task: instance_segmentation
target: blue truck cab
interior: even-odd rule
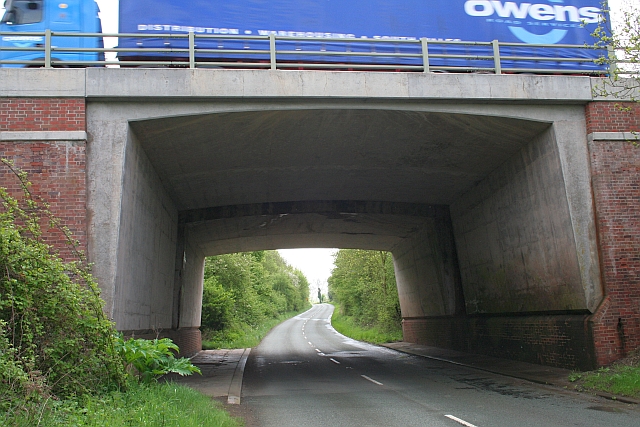
[[[101,24],[98,15],[99,11],[97,3],[93,0],[4,0],[5,13],[0,21],[0,67],[11,67],[42,66],[45,56],[44,51],[10,50],[15,49],[34,48],[43,49],[45,45],[45,30],[49,29],[54,33],[101,33]],[[67,66],[80,65],[73,62],[81,61],[95,61],[102,60],[104,54],[96,52],[88,52],[58,51],[52,50],[51,59],[54,64]],[[53,36],[51,42],[52,48],[102,48],[102,37],[91,37]],[[26,64],[12,63],[14,61],[18,62],[33,61],[39,61],[39,63]],[[64,61],[63,65],[57,61]]]

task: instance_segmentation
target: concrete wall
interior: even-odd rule
[[[554,132],[549,129],[529,144],[505,164],[452,204],[451,210],[466,304],[467,314],[492,313],[517,313],[588,310],[578,263],[577,252],[561,164]]]
[[[514,156],[459,198],[450,207],[461,278],[465,308],[456,312],[433,308],[415,317],[403,315],[404,340],[550,365],[588,369],[596,366],[592,333],[588,323],[588,315],[599,295],[598,281],[586,281],[581,269],[594,263],[590,255],[577,249],[586,242],[575,235],[580,229],[580,214],[574,215],[570,206],[566,175],[573,180],[577,165],[563,165],[560,144],[574,144],[574,140],[557,141],[555,128],[551,126],[526,145]],[[589,194],[576,192],[574,187],[571,196],[575,205],[577,197],[589,202]],[[441,295],[430,295],[431,304],[441,301]],[[430,252],[425,248],[421,248],[423,255]],[[423,242],[434,238],[426,235]]]
[[[439,217],[429,219],[428,224],[410,237],[406,238],[392,250],[399,299],[403,318],[418,318],[428,316],[439,316],[459,314],[463,309],[462,304],[462,294],[456,256],[448,210],[444,210]]]
[[[167,194],[154,169],[133,133],[129,131],[124,156],[124,164],[122,180],[121,207],[117,256],[118,260],[115,287],[115,299],[113,315],[117,328],[121,330],[170,329],[172,325],[174,274],[174,265],[176,253],[178,213],[172,201]]]

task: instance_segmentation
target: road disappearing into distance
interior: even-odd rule
[[[472,369],[443,362],[406,354],[397,351],[352,340],[336,332],[331,326],[333,307],[329,304],[318,304],[306,312],[284,322],[272,330],[257,348],[252,350],[245,372],[242,403],[253,415],[250,424],[268,427],[299,426],[352,426],[515,427],[608,426],[625,427],[638,426],[640,411],[635,407]]]

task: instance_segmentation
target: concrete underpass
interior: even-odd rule
[[[539,85],[548,78],[525,76],[443,76],[452,89],[445,94],[433,81],[434,76],[354,73],[318,73],[309,81],[305,73],[215,72],[209,81],[183,70],[136,70],[118,74],[95,69],[95,93],[87,93],[89,249],[109,310],[119,329],[143,334],[157,329],[173,334],[187,346],[198,345],[204,257],[229,252],[302,247],[332,247],[386,250],[393,252],[406,340],[554,365],[588,367],[594,364],[592,343],[586,320],[602,300],[589,169],[583,97],[590,97],[588,85],[577,92],[572,80],[558,76],[558,85]],[[114,93],[115,78],[129,91]]]
[[[575,76],[555,76],[354,72],[178,69],[87,69],[0,69],[0,154],[30,174],[35,194],[54,198],[51,209],[67,222],[87,252],[106,303],[104,308],[119,330],[146,337],[159,333],[174,338],[186,355],[198,351],[204,257],[211,255],[252,250],[304,247],[331,247],[387,250],[393,254],[406,341],[562,367],[586,369],[610,363],[640,346],[640,220],[640,190],[636,184],[640,154],[629,141],[640,126],[640,106],[633,104],[621,111],[614,100],[593,95],[598,79]],[[0,186],[16,178],[0,169]]]

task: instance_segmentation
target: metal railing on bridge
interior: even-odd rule
[[[42,33],[0,32],[0,67],[94,67],[98,66],[262,69],[305,69],[437,72],[571,74],[599,75],[608,74],[608,67],[603,59],[610,54],[606,49],[583,45],[506,43],[495,40],[487,42],[417,39],[399,39],[317,38],[283,36],[275,34],[261,35],[218,35],[189,33],[177,34],[143,34],[68,33],[47,31]],[[117,47],[102,47],[102,39],[117,38],[119,42]],[[88,45],[92,39],[93,47],[78,47]],[[105,54],[115,56],[111,59],[105,59]]]

